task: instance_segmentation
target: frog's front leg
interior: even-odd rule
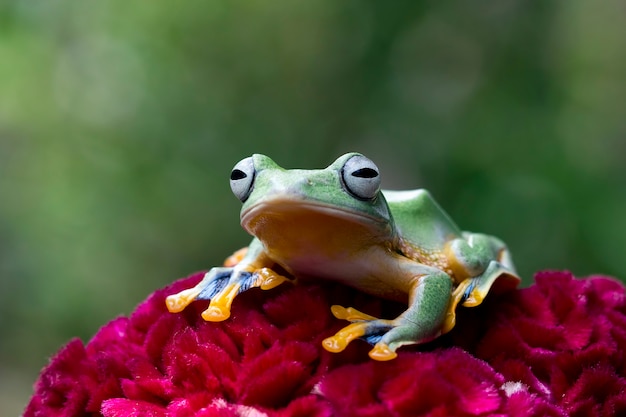
[[[223,321],[230,317],[231,304],[237,295],[251,288],[258,287],[265,290],[273,288],[290,279],[275,272],[269,267],[272,263],[267,256],[262,244],[255,238],[245,252],[239,252],[238,256],[232,257],[227,260],[227,265],[233,263],[233,259],[240,260],[236,265],[225,267],[215,267],[208,271],[200,282],[194,287],[166,297],[166,305],[169,311],[173,313],[179,312],[192,302],[196,300],[210,300],[209,306],[202,314],[203,319],[207,321]]]
[[[440,335],[449,305],[452,288],[452,280],[449,275],[438,269],[414,263],[411,271],[413,282],[410,292],[409,307],[404,313],[392,320],[378,319],[360,312],[352,308],[345,308],[338,306],[333,306],[332,311],[335,317],[353,322],[334,335],[324,340],[323,345],[326,350],[333,352],[341,352],[353,339],[362,338],[375,346],[368,355],[373,359],[382,361],[394,359],[397,355],[395,350],[403,345],[423,343],[431,340]]]

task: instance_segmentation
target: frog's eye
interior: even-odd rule
[[[373,199],[378,193],[380,185],[380,177],[378,168],[371,160],[361,155],[356,155],[347,160],[341,172],[343,183],[346,190],[355,197],[366,200]]]
[[[255,171],[252,157],[249,157],[242,160],[236,164],[231,172],[230,181],[231,190],[237,198],[243,202],[248,198],[252,190]]]

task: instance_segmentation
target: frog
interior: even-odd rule
[[[231,192],[242,202],[240,216],[241,225],[253,238],[251,243],[228,258],[223,265],[209,269],[197,285],[166,297],[166,308],[173,313],[180,312],[195,300],[210,300],[201,317],[210,323],[228,320],[235,296],[253,288],[270,290],[283,283],[331,281],[349,286],[374,296],[403,303],[408,307],[395,318],[379,318],[350,307],[331,305],[332,316],[350,323],[321,343],[328,352],[342,352],[353,340],[362,339],[373,345],[368,357],[384,362],[398,357],[397,348],[408,345],[428,343],[455,328],[457,306],[472,307],[480,305],[488,294],[515,289],[521,281],[515,269],[509,249],[503,241],[491,235],[462,231],[424,188],[394,191],[381,189],[381,174],[375,163],[361,153],[351,152],[341,156],[324,169],[284,169],[267,156],[255,154],[238,162],[230,173]]]

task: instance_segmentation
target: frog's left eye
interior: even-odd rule
[[[346,162],[341,172],[343,183],[347,191],[359,199],[369,200],[374,198],[378,193],[381,181],[378,168],[371,160],[361,155],[355,155]]]
[[[231,172],[230,181],[231,190],[236,197],[243,202],[248,198],[252,190],[255,171],[252,157],[249,157],[242,160],[236,164]]]

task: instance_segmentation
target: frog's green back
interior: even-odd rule
[[[444,243],[452,238],[461,236],[462,232],[443,209],[436,202],[426,190],[422,189],[405,191],[398,191],[382,190],[393,217],[396,229],[401,238],[417,246],[426,249],[440,249]]]

